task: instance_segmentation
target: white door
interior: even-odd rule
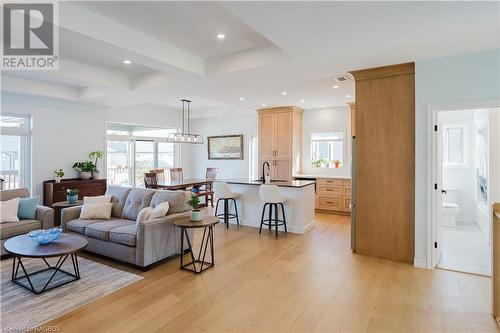
[[[442,254],[442,243],[443,239],[442,220],[443,190],[442,181],[442,155],[443,138],[442,125],[440,124],[435,126],[433,133],[433,161],[435,161],[433,164],[434,183],[433,200],[433,219],[435,222],[433,228],[432,257],[432,268],[435,268],[437,264],[438,264]],[[435,125],[437,122],[437,113],[435,113]]]

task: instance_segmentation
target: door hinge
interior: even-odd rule
[[[436,248],[438,248],[438,243],[436,242],[434,242],[434,248],[438,249]]]
[[[437,132],[438,130],[438,125],[434,125],[434,131]]]
[[[436,182],[434,185],[434,189],[437,190],[438,189],[438,185]]]

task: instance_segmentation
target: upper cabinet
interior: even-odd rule
[[[267,161],[276,166],[275,170],[272,175],[274,179],[285,180],[291,180],[294,174],[300,173],[300,163],[293,163],[293,161],[301,161],[302,123],[302,114],[303,110],[295,106],[261,109],[257,111],[259,115],[259,159],[260,163]]]

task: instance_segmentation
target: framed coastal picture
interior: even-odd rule
[[[225,135],[223,136],[211,136],[207,137],[208,145],[208,160],[243,160],[243,135]]]

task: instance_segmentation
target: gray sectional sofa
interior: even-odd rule
[[[54,209],[47,207],[38,205],[36,209],[36,218],[33,220],[22,220],[14,222],[8,222],[0,223],[1,247],[1,256],[7,255],[7,252],[2,245],[10,238],[19,235],[25,234],[31,231],[41,229],[49,229],[54,227]],[[29,198],[29,192],[25,187],[20,189],[4,190],[0,190],[0,201],[4,201],[16,198]]]
[[[85,220],[79,219],[81,206],[66,208],[62,210],[62,226],[65,232],[80,234],[86,237],[88,241],[87,251],[109,257],[147,269],[151,265],[161,260],[179,254],[181,234],[179,229],[171,223],[177,218],[190,215],[187,203],[188,197],[186,192],[178,191],[154,190],[114,186],[109,186],[105,195],[112,195],[112,220]],[[171,205],[167,216],[136,223],[137,216],[142,208],[150,206],[154,207],[165,200]]]

